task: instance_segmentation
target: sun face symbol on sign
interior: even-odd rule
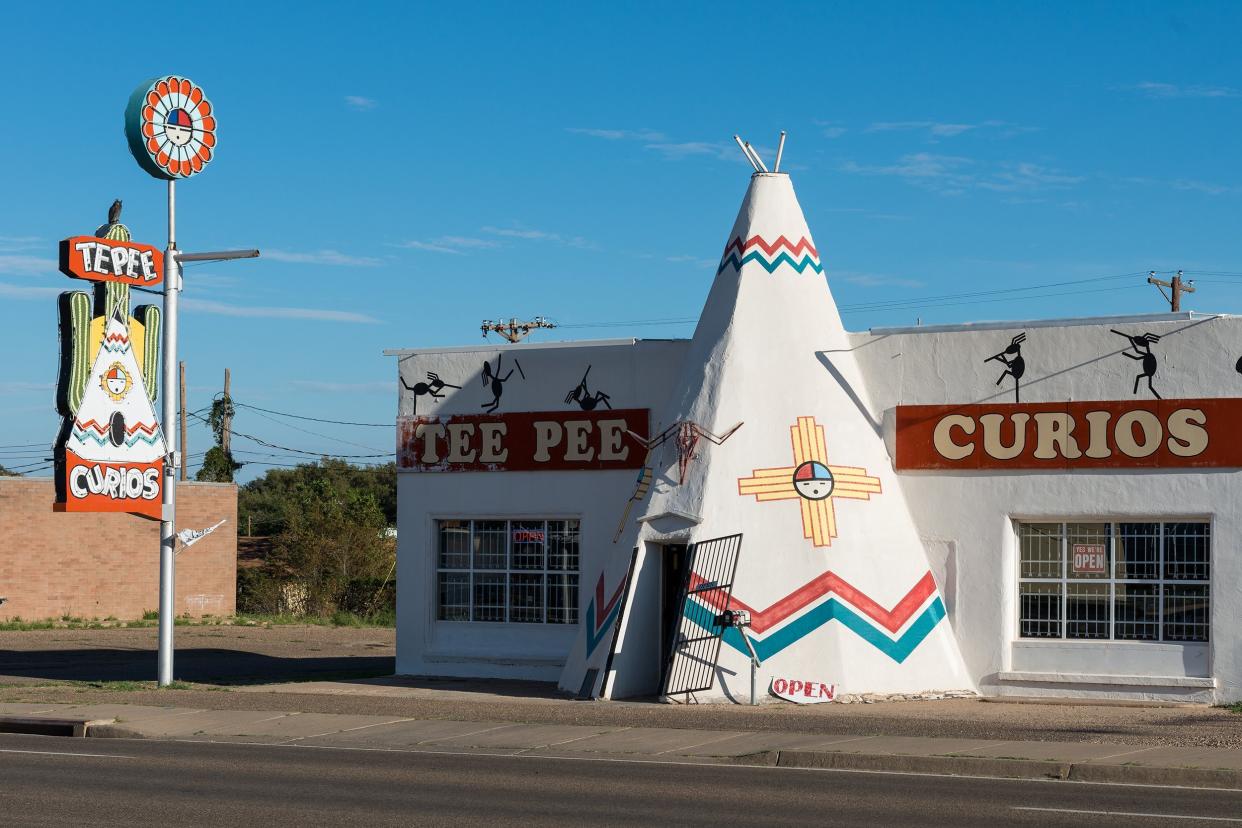
[[[133,382],[132,378],[120,362],[113,362],[101,377],[101,387],[113,402],[120,402],[132,388]]]
[[[752,476],[737,479],[739,495],[753,495],[758,502],[793,500],[799,503],[804,534],[816,547],[830,546],[833,538],[837,536],[836,516],[833,501],[840,499],[870,500],[871,496],[882,493],[881,481],[862,468],[828,464],[824,428],[816,423],[813,417],[799,417],[790,430],[794,466],[754,469]]]
[[[166,180],[187,178],[199,172],[212,160],[216,143],[216,123],[213,106],[198,86],[188,79],[177,76],[167,76],[154,79],[139,86],[131,96],[125,115],[127,137],[130,149],[140,166],[153,176]]]
[[[831,496],[834,486],[834,478],[831,471],[825,464],[813,460],[804,462],[795,469],[793,476],[793,485],[798,495],[809,500],[822,500]]]
[[[168,139],[174,146],[183,147],[189,144],[193,138],[193,128],[191,119],[184,109],[174,108],[169,112],[165,121],[164,132]]]

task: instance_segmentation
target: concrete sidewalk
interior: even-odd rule
[[[418,719],[388,716],[234,710],[116,704],[0,704],[0,732],[5,718],[91,721],[86,736],[256,743],[322,748],[609,758],[930,773],[1242,789],[1242,750],[1231,748],[1161,747],[1073,742],[1003,741],[990,739],[831,735],[789,732],[747,731]]]

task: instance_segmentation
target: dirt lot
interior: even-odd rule
[[[148,683],[155,670],[156,629],[56,630],[0,633],[0,702],[122,703],[228,709],[374,714],[426,719],[786,731],[859,735],[934,736],[1022,740],[1108,742],[1147,745],[1242,747],[1242,714],[1212,707],[1140,707],[1079,704],[1021,704],[958,700],[797,707],[783,704],[749,707],[726,705],[683,706],[643,702],[579,702],[566,699],[548,685],[514,682],[374,678],[392,673],[394,634],[391,629],[301,626],[245,627],[178,627],[177,678],[195,683],[187,689],[155,691]],[[300,682],[305,685],[261,687],[257,683]],[[94,686],[80,682],[127,682]]]

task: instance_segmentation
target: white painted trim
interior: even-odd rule
[[[694,524],[699,524],[702,520],[701,516],[694,515],[676,510],[672,510],[656,514],[646,515],[637,519],[637,523],[646,523],[668,517],[673,517],[685,520]]]
[[[996,673],[996,680],[1002,682],[1016,682],[1070,684],[1097,684],[1119,686],[1189,687],[1204,688],[1217,688],[1217,680],[1213,677],[1157,676],[1081,674],[1077,673],[1047,673],[1006,671]]]

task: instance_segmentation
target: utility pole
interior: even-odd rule
[[[540,315],[528,321],[520,321],[515,318],[505,321],[483,320],[481,327],[483,338],[487,339],[488,333],[497,333],[511,343],[519,342],[536,329],[552,329],[557,326]]]
[[[223,400],[224,404],[223,423],[221,439],[221,448],[227,458],[230,454],[231,420],[232,414],[232,407],[230,393],[230,369],[225,368],[224,379],[224,389]]]
[[[179,465],[179,481],[187,481],[187,463],[185,459],[188,452],[185,372],[185,364],[182,360],[179,364],[180,392],[179,396],[180,402],[180,450],[182,454],[182,461]]]
[[[1155,271],[1149,272],[1148,283],[1155,285],[1170,305],[1171,312],[1179,312],[1181,308],[1181,293],[1194,293],[1193,280],[1189,282],[1183,282],[1182,271],[1179,270],[1171,281],[1165,281],[1155,278]],[[1171,295],[1165,295],[1163,288],[1171,288]]]

